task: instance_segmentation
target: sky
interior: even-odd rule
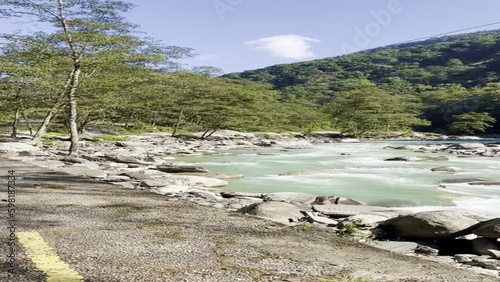
[[[149,36],[162,41],[167,45],[193,48],[197,56],[193,58],[180,61],[187,67],[200,66],[212,66],[220,68],[226,73],[260,68],[273,65],[331,57],[386,45],[404,42],[468,28],[500,22],[500,1],[495,0],[333,0],[161,0],[128,0],[137,6],[126,17],[131,22],[139,25],[141,30]],[[491,29],[500,29],[500,24],[468,30],[467,32]],[[11,29],[4,21],[0,21],[0,32]],[[43,29],[43,26],[21,26],[25,30]]]

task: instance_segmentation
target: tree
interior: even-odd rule
[[[353,91],[348,91],[337,93],[332,102],[327,106],[333,119],[334,127],[340,129],[342,133],[352,135],[356,137],[377,132],[388,132],[392,130],[406,130],[418,125],[426,125],[427,121],[419,118],[420,110],[420,106],[417,100],[412,96],[392,95],[381,89],[375,87],[371,87]]]
[[[491,117],[488,113],[482,113],[470,112],[463,114],[454,116],[454,122],[449,125],[449,131],[456,133],[474,134],[478,132],[485,132],[486,129],[492,127],[492,123],[496,122],[496,119]]]
[[[46,37],[42,34],[21,37],[13,35],[4,37],[8,42],[0,49],[0,77],[3,86],[1,90],[5,108],[3,109],[6,113],[13,111],[13,129],[12,136],[16,138],[17,132],[17,124],[20,114],[28,122],[27,112],[36,108],[40,109],[44,107],[48,107],[55,102],[48,93],[62,87],[59,83],[64,75],[58,68],[66,63],[64,59],[60,61],[61,55],[47,43]],[[32,129],[31,123],[27,122],[31,135]]]
[[[56,29],[49,38],[52,46],[62,51],[69,60],[66,67],[67,77],[64,85],[57,96],[56,102],[47,114],[42,125],[34,138],[40,138],[44,133],[53,116],[65,106],[68,110],[67,123],[70,129],[71,139],[71,144],[68,155],[78,154],[78,104],[82,75],[91,76],[97,69],[91,67],[93,63],[103,61],[103,57],[116,59],[115,53],[121,56],[121,60],[111,60],[112,63],[121,63],[146,66],[151,61],[151,56],[157,56],[156,61],[162,57],[164,63],[170,62],[166,55],[180,56],[188,51],[181,48],[163,48],[156,44],[147,46],[141,41],[130,35],[134,29],[133,25],[125,22],[121,14],[130,10],[133,6],[127,2],[116,0],[76,0],[72,1],[60,0],[28,0],[24,1],[6,0],[0,0],[0,5],[8,8],[1,11],[2,17],[13,17],[34,16],[38,21],[52,23]],[[137,55],[131,58],[131,54]]]
[[[192,68],[191,71],[195,73],[204,75],[208,77],[214,77],[219,76],[223,74],[223,70],[219,68],[211,66],[198,66]]]
[[[275,92],[270,89],[268,85],[245,81],[222,79],[213,78],[209,88],[205,95],[200,99],[202,107],[200,107],[196,117],[204,133],[202,138],[208,137],[220,129],[230,129],[248,131],[259,127],[263,124],[269,125],[269,118],[277,104]]]

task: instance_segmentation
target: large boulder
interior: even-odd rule
[[[477,238],[471,241],[471,246],[474,252],[478,255],[487,255],[496,258],[500,258],[500,247],[499,243],[494,241],[490,239],[482,238]]]
[[[484,218],[481,215],[470,212],[462,211],[429,211],[401,216],[387,220],[380,225],[381,229],[394,236],[408,238],[436,238],[434,239],[452,237],[458,232],[478,223],[478,222]]]
[[[363,203],[352,199],[342,197],[334,196],[319,196],[315,198],[314,204],[321,205],[331,204],[344,205],[364,205]]]
[[[488,221],[483,224],[480,225],[472,232],[477,235],[488,238],[500,238],[500,218],[496,218],[498,219]]]
[[[296,202],[306,204],[310,204],[314,202],[316,198],[316,196],[311,194],[306,193],[290,192],[277,192],[275,193],[271,193],[264,195],[264,200],[268,201],[285,202]]]
[[[389,212],[372,212],[364,214],[360,214],[351,216],[344,219],[344,221],[356,223],[359,226],[364,227],[375,228],[381,223],[391,218],[394,218],[400,215],[396,212],[391,212],[387,211]]]
[[[396,161],[415,162],[434,161],[446,161],[450,160],[446,157],[444,156],[405,156],[403,157],[398,157],[386,159],[386,161]]]
[[[485,144],[481,143],[462,143],[460,144],[454,144],[448,147],[451,149],[462,150],[472,150],[483,149],[487,148]]]
[[[304,217],[299,208],[291,204],[283,202],[263,202],[261,203],[256,203],[238,210],[239,212],[256,216],[262,218],[282,223],[287,224],[298,222]]]
[[[156,169],[163,172],[170,173],[183,173],[188,172],[193,173],[191,172],[201,173],[205,173],[209,172],[207,169],[189,164],[177,164],[169,163],[171,164],[166,164],[157,166]]]

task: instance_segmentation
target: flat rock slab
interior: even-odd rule
[[[339,218],[348,217],[356,215],[368,213],[378,211],[392,211],[391,209],[384,207],[373,206],[353,205],[342,205],[328,204],[326,205],[313,205],[313,209],[318,212],[320,212],[330,217]]]
[[[126,176],[133,179],[141,181],[148,180],[152,180],[152,177],[149,175],[147,175],[143,172],[125,172],[120,175]]]
[[[29,152],[35,151],[39,151],[40,149],[41,148],[26,143],[16,142],[3,142],[5,143],[0,143],[0,152],[14,152],[31,151]]]
[[[472,182],[468,184],[470,185],[475,185],[492,186],[500,186],[500,181],[475,181],[477,182]]]
[[[334,226],[338,225],[339,222],[330,218],[322,216],[318,216],[318,215],[312,212],[304,212],[304,213],[306,216],[307,221],[311,223],[317,222],[318,223],[325,224],[330,226]]]
[[[243,213],[253,215],[266,219],[286,224],[297,222],[304,217],[299,208],[291,204],[283,202],[264,202],[262,203],[257,203],[243,208],[237,211]]]
[[[31,164],[52,169],[54,169],[65,166],[65,163],[62,162],[57,160],[48,160],[44,161],[32,161],[30,162]],[[21,161],[23,161],[22,158]]]
[[[344,220],[351,222],[354,222],[359,225],[361,226],[368,227],[375,227],[379,224],[391,218],[395,218],[395,217],[399,216],[399,214],[395,212],[391,212],[387,211],[389,212],[373,212],[365,214],[360,214],[348,217]]]
[[[488,181],[484,179],[472,178],[457,178],[453,179],[448,179],[441,181],[441,183],[446,184],[454,184],[467,183],[480,182],[484,182]]]
[[[83,176],[95,178],[105,178],[108,176],[108,172],[103,170],[93,169],[82,167],[61,167],[63,168],[58,168],[58,170],[64,173],[66,173],[77,176]]]
[[[264,198],[262,197],[266,194],[258,193],[254,193],[236,192],[228,192],[224,191],[220,193],[222,197],[227,198],[233,198],[238,197],[238,198],[242,197],[255,198]]]
[[[157,170],[168,173],[176,173],[191,172],[204,173],[209,172],[207,169],[189,164],[163,164],[165,165],[160,165],[156,167]]]
[[[150,191],[156,194],[163,195],[168,195],[184,193],[190,191],[191,187],[183,185],[171,185],[167,187],[156,187],[151,189]]]
[[[398,157],[386,159],[386,161],[397,161],[416,162],[435,161],[446,161],[450,160],[446,157],[444,156],[408,156],[410,157],[404,156],[406,157]]]
[[[204,177],[197,176],[177,175],[171,175],[165,174],[160,178],[156,178],[148,180],[141,181],[141,186],[148,187],[161,187],[175,185],[180,185],[193,187],[197,187],[214,188],[226,186],[228,182],[223,180]]]
[[[334,196],[319,196],[315,199],[314,204],[323,205],[327,204],[344,205],[364,205],[363,203],[352,199],[342,197]]]
[[[374,241],[374,242],[367,244],[376,248],[377,248],[389,251],[402,254],[409,254],[414,252],[417,248],[419,246],[418,243],[413,242],[401,241]]]
[[[450,172],[452,173],[462,171],[462,169],[455,167],[435,167],[437,168],[432,168],[431,171],[436,172]]]
[[[211,192],[200,189],[191,189],[189,192],[189,194],[196,196],[196,197],[206,199],[211,201],[215,201],[219,200],[219,197],[216,196],[216,194]]]
[[[296,202],[305,204],[309,204],[313,203],[316,199],[316,196],[311,194],[306,193],[290,192],[277,192],[275,193],[271,193],[264,195],[264,200],[270,201],[285,202]]]
[[[119,155],[104,155],[103,158],[109,161],[115,162],[118,163],[132,164],[143,165],[151,165],[151,163],[145,162],[141,160],[140,161],[140,157],[125,156]]]

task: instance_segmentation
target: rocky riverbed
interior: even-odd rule
[[[48,143],[33,143],[28,140],[0,143],[0,151],[3,156],[77,176],[84,176],[97,179],[129,189],[149,191],[164,196],[167,201],[190,201],[202,205],[238,212],[288,225],[314,226],[339,235],[350,236],[363,243],[395,252],[436,260],[490,275],[500,275],[500,220],[476,213],[455,211],[441,211],[413,213],[400,209],[364,205],[356,200],[333,195],[329,197],[318,197],[312,194],[287,192],[258,194],[252,193],[226,192],[219,188],[227,185],[227,179],[244,177],[244,175],[222,175],[214,174],[204,168],[178,161],[178,156],[216,154],[233,154],[234,150],[275,146],[285,150],[311,147],[314,143],[337,142],[360,142],[352,139],[332,139],[326,132],[310,138],[296,134],[285,136],[271,133],[259,134],[250,134],[235,132],[224,132],[206,140],[200,140],[193,136],[173,138],[165,134],[145,134],[127,137],[126,141],[105,141],[96,136],[83,137],[79,157],[65,157],[69,143],[65,137],[55,137]],[[386,149],[409,150],[416,152],[456,154],[466,156],[475,155],[487,157],[500,157],[500,144],[477,143],[392,147]],[[390,159],[386,161],[423,161],[444,160],[444,156],[428,157],[415,156]],[[439,167],[433,171],[453,171],[452,167]],[[480,180],[469,181],[473,183]]]

